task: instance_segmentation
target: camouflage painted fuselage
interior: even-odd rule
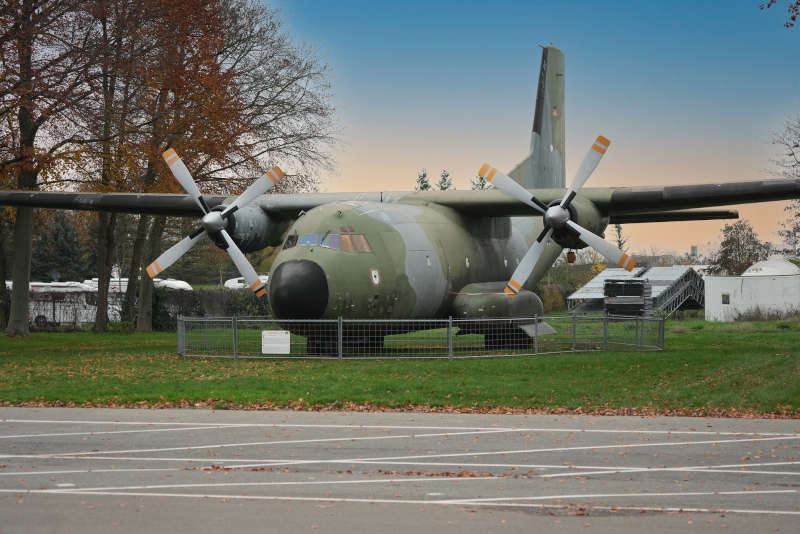
[[[444,205],[411,200],[391,203],[367,201],[334,202],[311,209],[294,223],[270,273],[270,295],[273,312],[280,318],[432,318],[453,315],[452,303],[463,287],[473,284],[507,280],[543,226],[540,217],[482,217],[466,216]],[[369,247],[345,252],[343,244],[334,248],[319,244],[324,236],[330,244],[331,235],[364,236]],[[536,284],[562,250],[560,245],[551,243],[538,267],[527,283],[528,289]]]

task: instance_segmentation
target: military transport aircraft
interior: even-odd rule
[[[206,234],[228,253],[256,295],[263,296],[268,291],[242,253],[280,245],[270,273],[269,298],[274,315],[281,319],[351,318],[532,317],[542,312],[542,302],[531,290],[563,250],[592,247],[614,264],[631,269],[635,261],[601,237],[608,224],[736,218],[737,212],[696,208],[800,198],[800,180],[779,180],[662,187],[583,188],[584,184],[611,143],[602,135],[596,139],[570,185],[565,189],[564,55],[555,46],[545,46],[542,55],[529,156],[507,175],[486,164],[478,171],[496,188],[482,191],[454,191],[281,194],[263,195],[284,173],[276,167],[232,201],[220,196],[202,196],[185,166],[173,149],[164,153],[165,162],[189,195],[31,192],[0,192],[0,204],[56,208],[116,211],[203,218],[197,230],[157,258],[147,269],[151,278],[176,261]]]

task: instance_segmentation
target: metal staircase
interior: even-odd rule
[[[667,287],[659,294],[653,298],[653,303],[651,309],[653,314],[659,314],[668,317],[686,304],[699,309],[704,309],[704,282],[701,276],[696,273],[693,269],[687,268],[683,274],[673,283]]]

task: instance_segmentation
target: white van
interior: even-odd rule
[[[224,282],[224,287],[230,289],[237,289],[248,288],[248,284],[242,276],[237,278],[229,279]],[[266,284],[268,281],[269,275],[259,275],[258,278]]]

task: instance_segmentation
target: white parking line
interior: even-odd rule
[[[0,435],[0,439],[32,438],[49,437],[77,436],[86,435],[117,434],[140,433],[162,432],[187,431],[200,430],[219,429],[222,427],[216,426],[187,426],[176,428],[168,428],[132,430],[99,431],[81,432],[50,433],[32,434],[4,435]]]
[[[107,454],[139,453],[146,452],[163,452],[225,448],[236,447],[271,445],[296,444],[353,441],[362,441],[396,439],[414,439],[432,437],[440,437],[462,435],[479,435],[509,432],[505,430],[485,430],[483,431],[456,432],[421,434],[389,435],[356,437],[346,437],[288,440],[275,440],[255,442],[227,443],[203,445],[155,448],[97,451],[99,450],[62,453],[51,453],[40,455],[44,458],[51,457],[94,455],[98,453]]]
[[[97,469],[73,470],[32,471],[0,472],[0,476],[16,476],[21,477],[47,475],[66,474],[81,474],[104,473],[144,472],[155,471],[180,471],[184,469],[180,468],[144,468],[126,469]]]
[[[560,473],[541,475],[542,478],[557,478],[564,477],[623,473],[627,474],[645,472],[667,472],[671,471],[688,472],[710,471],[725,472],[756,473],[753,471],[738,470],[728,471],[722,471],[728,468],[742,468],[787,465],[800,465],[800,462],[795,461],[791,462],[775,462],[759,463],[737,464],[729,464],[714,466],[692,466],[670,467],[647,467],[625,468],[614,468],[600,471],[582,472]],[[774,473],[771,471],[766,471],[763,473]],[[800,474],[800,473],[789,472],[793,474]]]
[[[800,436],[780,436],[782,437],[758,438],[751,438],[724,440],[690,441],[674,442],[656,442],[625,444],[597,445],[532,449],[500,450],[490,451],[480,451],[457,453],[445,453],[435,454],[361,458],[356,458],[336,460],[336,462],[370,461],[401,460],[436,458],[474,457],[519,454],[531,454],[547,452],[567,452],[583,450],[590,450],[630,448],[678,446],[751,442],[755,442],[779,440],[798,440]],[[319,463],[319,460],[295,460],[284,463],[286,465],[302,465],[308,463]]]
[[[154,492],[75,491],[65,492],[58,490],[0,490],[0,492],[33,495],[81,496],[82,495],[165,498],[214,499],[266,501],[371,504],[400,504],[485,507],[511,507],[541,509],[566,510],[576,507],[572,504],[489,502],[463,503],[446,501],[411,499],[377,499],[321,497],[275,496],[224,494],[209,494]],[[584,505],[580,506],[590,511],[629,511],[663,513],[691,512],[696,513],[715,513],[799,516],[800,511],[792,510],[777,510],[725,508],[672,507],[628,506],[612,506]]]
[[[738,436],[750,435],[757,436],[793,436],[800,435],[800,429],[793,432],[754,432],[670,430],[628,429],[623,430],[615,429],[561,428],[545,427],[501,427],[455,426],[406,425],[361,425],[339,424],[301,424],[279,423],[234,423],[212,422],[150,422],[105,420],[101,421],[89,420],[53,420],[19,419],[0,419],[0,422],[16,423],[73,424],[126,425],[208,425],[219,427],[237,428],[256,427],[296,428],[355,429],[388,429],[411,430],[415,429],[430,430],[456,430],[479,431],[483,430],[525,432],[591,433],[642,434],[671,435],[705,435]]]
[[[192,450],[204,450],[220,448],[331,442],[397,439],[412,439],[428,437],[439,437],[459,435],[475,435],[507,432],[503,430],[473,431],[456,433],[413,434],[381,436],[328,438],[299,440],[276,440],[257,442],[227,443],[219,444],[160,448],[136,449],[101,451],[96,450],[65,453],[47,453],[26,457],[49,458],[73,458],[82,456],[148,452],[162,452]],[[359,458],[354,460],[370,460],[374,461],[479,456],[492,455],[529,454],[547,452],[566,452],[570,451],[627,448],[679,446],[784,440],[793,440],[800,439],[800,435],[762,438],[749,437],[739,439],[717,440],[656,442],[601,445],[591,445],[568,447],[470,452],[369,458]],[[286,462],[286,465],[310,463],[319,463],[319,460],[293,460]],[[19,457],[19,455],[6,455],[0,454],[0,458],[5,457]],[[338,461],[347,462],[355,459],[344,459]]]
[[[632,497],[647,497],[708,496],[746,495],[767,494],[795,494],[798,490],[747,490],[745,491],[714,491],[692,492],[641,492],[619,493],[577,494],[571,494],[536,496],[508,497],[468,499],[453,499],[441,502],[449,504],[467,504],[512,501],[553,500],[578,499],[613,498],[623,497],[627,498]]]
[[[321,481],[287,481],[253,482],[200,483],[145,485],[98,487],[84,487],[61,490],[58,491],[71,492],[75,491],[86,492],[115,491],[157,489],[203,488],[226,487],[259,487],[282,486],[311,486],[344,485],[377,484],[440,482],[466,481],[507,480],[505,476],[489,476],[487,477],[413,477],[378,479],[335,480]],[[15,490],[0,490],[7,492],[12,492]]]

